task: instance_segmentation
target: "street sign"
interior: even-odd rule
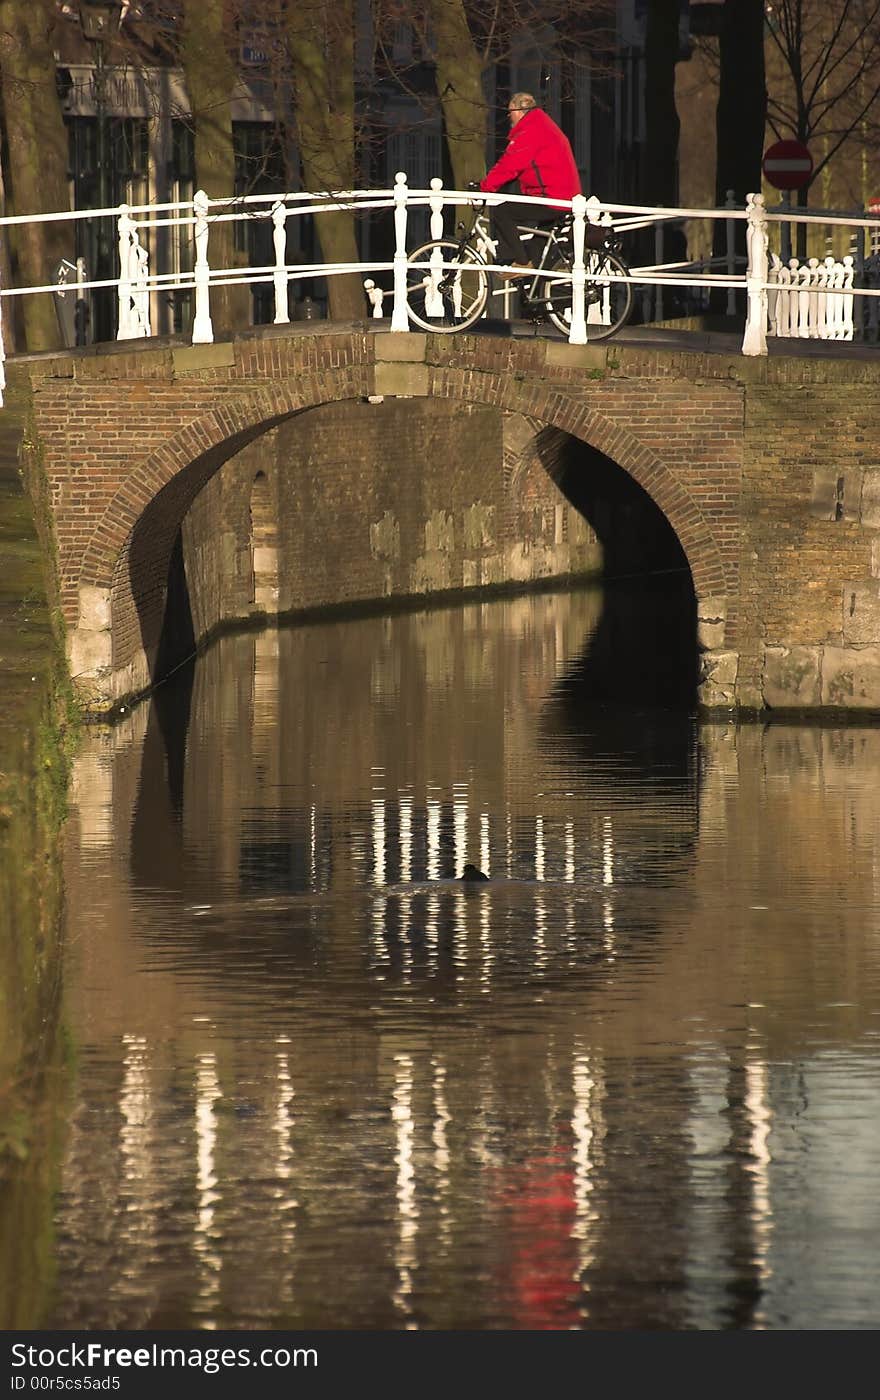
[[[763,156],[762,169],[767,180],[779,190],[788,190],[799,188],[809,182],[813,167],[813,161],[808,148],[798,140],[790,139],[779,141],[769,147]]]

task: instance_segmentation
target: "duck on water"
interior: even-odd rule
[[[460,880],[467,883],[488,882],[489,877],[473,864],[467,863],[464,867]]]
[[[186,906],[186,911],[196,915],[216,914],[224,912],[238,914],[250,912],[279,910],[302,904],[323,902],[325,896],[308,893],[287,896],[281,895],[267,896],[248,901],[234,901],[227,905],[205,903]],[[466,863],[462,874],[457,881],[448,879],[387,887],[394,893],[410,892],[415,889],[422,890],[444,885],[448,887],[455,883],[470,885],[490,882],[490,877],[472,863]]]

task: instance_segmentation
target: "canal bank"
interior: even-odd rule
[[[0,1328],[38,1326],[50,1270],[53,1195],[60,1156],[60,1118],[57,1111],[66,1074],[60,1010],[62,877],[60,838],[66,807],[68,757],[74,732],[66,669],[52,614],[51,583],[46,576],[47,553],[37,529],[36,510],[18,468],[20,446],[27,429],[27,402],[22,393],[10,385],[0,424]]]

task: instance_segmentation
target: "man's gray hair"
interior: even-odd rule
[[[526,111],[536,107],[537,103],[535,98],[531,93],[525,92],[518,92],[511,95],[508,105],[508,110],[513,110]]]

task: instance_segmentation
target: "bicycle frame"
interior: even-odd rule
[[[562,214],[553,224],[545,226],[525,224],[517,225],[519,233],[544,240],[540,258],[535,262],[533,274],[526,285],[525,279],[517,288],[524,300],[536,307],[543,307],[542,287],[552,275],[552,270],[547,265],[548,254],[556,247],[569,255],[570,251],[569,234],[572,222]],[[489,216],[485,204],[475,206],[470,229],[463,233],[459,241],[460,253],[466,245],[477,252],[491,271],[497,251],[497,240],[492,238],[489,225]],[[492,294],[505,295],[511,289],[507,285]],[[463,224],[459,224],[459,229],[463,229]]]
[[[470,229],[463,233],[459,241],[460,251],[467,245],[476,251],[491,270],[497,251],[497,240],[492,238],[489,225],[489,218],[485,204],[479,205],[474,204],[474,216]],[[523,224],[518,226],[519,232],[532,237],[536,236],[544,240],[544,246],[541,257],[535,266],[535,276],[532,280],[533,292],[537,281],[537,274],[545,270],[547,254],[551,246],[566,247],[566,239],[559,237],[559,227],[566,227],[564,215],[552,225],[546,227]],[[458,228],[463,229],[463,224],[459,224]]]

